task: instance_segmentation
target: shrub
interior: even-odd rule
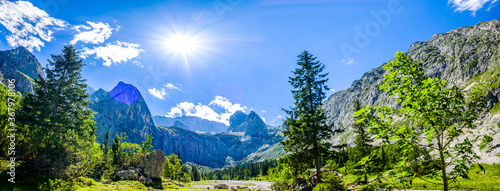
[[[291,190],[291,186],[289,182],[286,180],[279,180],[275,182],[270,186],[271,190],[276,191],[286,191]]]

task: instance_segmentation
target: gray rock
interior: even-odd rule
[[[230,187],[228,185],[224,184],[216,184],[218,185],[214,185],[214,189],[227,189]]]
[[[302,191],[307,191],[312,190],[313,186],[309,185],[304,177],[298,177],[300,178],[296,178],[291,185],[292,189]]]
[[[142,177],[139,177],[138,181],[146,185],[149,185],[153,183],[152,179],[144,176],[140,176]]]
[[[46,78],[41,65],[35,56],[24,47],[19,47],[11,50],[0,51],[0,76],[3,78],[2,83],[7,84],[7,80],[12,79],[16,79],[15,86],[15,90],[24,93],[25,91],[29,93],[34,93],[33,89],[34,87],[32,80],[38,78],[39,74],[42,78]]]
[[[121,180],[137,180],[141,174],[136,170],[120,170],[122,171],[118,171],[115,175],[115,177],[119,178]]]
[[[103,183],[104,184],[109,184],[113,182],[112,179],[106,179],[108,180],[104,180]]]
[[[161,174],[166,160],[165,154],[160,149],[156,151],[146,155],[142,156],[138,166],[138,168],[141,168],[145,175],[146,176],[152,178],[161,178]]]

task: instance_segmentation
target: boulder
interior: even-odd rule
[[[214,185],[214,189],[227,189],[230,187],[228,185],[224,184],[216,184],[218,185]]]
[[[151,153],[143,156],[142,157],[139,163],[138,168],[141,168],[144,173],[145,176],[151,178],[160,178],[164,165],[166,160],[164,152],[160,150]]]
[[[106,179],[108,180],[104,180],[103,183],[104,184],[110,184],[112,181],[112,179]]]
[[[147,177],[142,176],[137,180],[140,182],[146,185],[152,184],[153,183],[152,179]]]
[[[118,171],[115,175],[115,177],[117,177],[122,180],[137,180],[141,174],[137,170],[133,169],[135,170],[124,170]]]

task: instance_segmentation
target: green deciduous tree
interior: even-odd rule
[[[330,143],[326,141],[334,135],[333,127],[326,123],[326,117],[322,108],[323,101],[326,97],[325,92],[329,90],[326,84],[328,73],[322,73],[325,67],[321,62],[317,61],[315,57],[306,50],[298,56],[297,65],[300,66],[293,71],[294,76],[288,78],[292,88],[292,92],[295,106],[289,110],[283,110],[289,115],[285,122],[285,129],[283,133],[286,138],[282,143],[285,150],[296,154],[296,161],[301,163],[314,161],[319,177],[321,181],[321,175],[320,170],[321,166],[320,161],[323,156],[329,153]]]
[[[48,64],[45,69],[46,77],[40,76],[34,81],[36,85],[35,94],[28,94],[21,100],[21,108],[17,117],[21,131],[26,134],[23,141],[26,143],[23,148],[23,156],[21,158],[33,169],[42,171],[58,177],[66,177],[71,176],[64,172],[69,166],[76,167],[78,163],[98,160],[95,155],[90,155],[85,151],[99,149],[99,146],[95,142],[96,137],[93,116],[92,112],[89,108],[88,94],[86,94],[87,85],[81,75],[81,70],[84,65],[73,46],[65,46],[60,55],[51,55],[52,60],[48,60]]]
[[[476,126],[474,122],[485,109],[485,98],[482,98],[480,92],[473,88],[467,95],[456,86],[446,88],[446,80],[425,77],[423,71],[422,64],[413,60],[407,55],[401,52],[397,52],[394,60],[382,66],[387,72],[384,76],[384,83],[379,88],[388,92],[390,96],[395,96],[398,106],[394,108],[387,106],[373,108],[378,112],[374,115],[370,115],[372,109],[368,106],[355,114],[370,119],[371,131],[376,132],[377,138],[382,139],[386,142],[393,141],[398,144],[403,153],[397,166],[401,171],[395,179],[407,181],[416,176],[421,176],[422,174],[409,172],[407,166],[412,161],[407,153],[414,152],[418,153],[420,157],[413,160],[424,160],[438,167],[438,169],[432,172],[433,177],[439,178],[442,182],[444,190],[449,190],[449,183],[458,181],[457,176],[468,178],[468,168],[479,158],[472,148],[472,144],[478,138],[468,131]]]

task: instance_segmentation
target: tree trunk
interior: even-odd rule
[[[444,191],[448,191],[449,188],[448,183],[448,179],[446,171],[446,163],[443,151],[444,149],[445,148],[442,148],[441,140],[440,142],[438,138],[438,145],[439,153],[441,161],[442,176],[443,180],[443,189]]]
[[[321,182],[321,171],[320,156],[321,158],[319,151],[319,144],[317,138],[315,138],[314,141],[314,146],[316,150],[316,154],[315,159],[317,176],[318,180],[318,183]]]

